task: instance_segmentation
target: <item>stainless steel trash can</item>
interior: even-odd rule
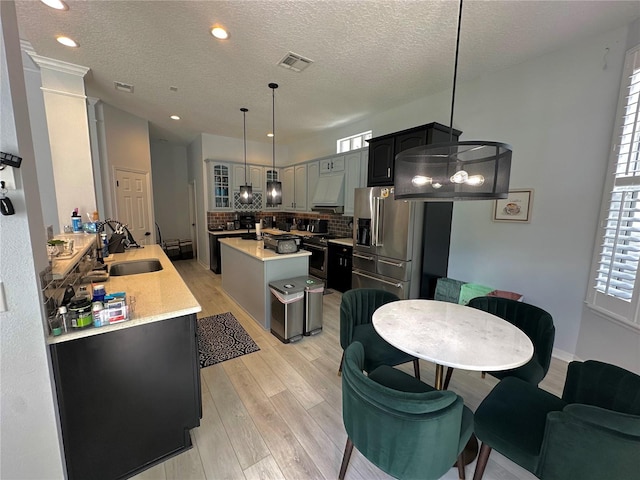
[[[323,320],[323,299],[325,284],[321,279],[311,276],[300,276],[292,279],[293,283],[304,285],[305,300],[304,313],[304,322],[303,335],[307,336],[316,334],[322,332]]]
[[[303,335],[303,329],[305,284],[303,282],[293,281],[295,279],[287,279],[269,283],[269,287],[271,292],[271,316],[270,320],[271,328],[271,333],[284,343],[294,342],[301,339]]]

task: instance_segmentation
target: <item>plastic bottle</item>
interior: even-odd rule
[[[92,305],[92,311],[93,321],[94,327],[100,327],[104,325],[103,316],[104,304],[100,301],[94,301]]]
[[[109,250],[108,245],[107,234],[105,233],[101,233],[100,235],[102,243],[102,257],[105,258],[109,257]]]
[[[78,233],[82,232],[82,217],[78,214],[78,210],[76,207],[72,213],[71,217],[72,225],[72,229],[74,233]]]
[[[58,315],[61,327],[63,331],[63,332],[67,333],[68,332],[70,327],[68,314],[66,306],[60,306],[58,309]]]

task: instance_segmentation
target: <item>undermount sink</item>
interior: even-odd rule
[[[143,260],[134,260],[112,264],[109,269],[109,276],[122,276],[136,274],[155,272],[164,269],[158,259],[145,259]]]

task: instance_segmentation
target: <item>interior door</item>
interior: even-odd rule
[[[196,188],[195,181],[191,181],[188,185],[189,203],[189,215],[190,231],[194,256],[197,257],[197,242],[198,234],[197,236],[198,226],[197,217],[196,202],[196,198],[197,192]]]
[[[136,242],[141,245],[149,245],[153,239],[150,214],[150,201],[148,181],[148,174],[124,169],[116,169],[116,217],[115,219],[126,225]]]

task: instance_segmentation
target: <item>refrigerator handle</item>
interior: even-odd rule
[[[395,283],[391,282],[372,276],[366,274],[358,271],[353,270],[352,274],[364,277],[370,279],[375,280],[381,283],[387,284],[395,287],[399,289],[403,289],[402,283]]]
[[[383,246],[383,242],[381,238],[381,233],[384,228],[383,222],[384,208],[384,200],[379,198],[380,197],[375,197],[374,202],[374,207],[375,209],[373,217],[375,218],[375,224],[373,225],[374,245],[379,247]]]

